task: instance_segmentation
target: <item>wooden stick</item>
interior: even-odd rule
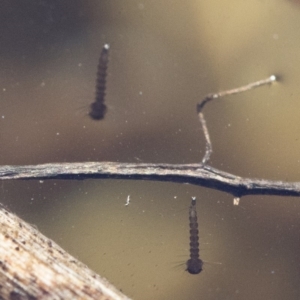
[[[172,182],[187,183],[219,190],[231,194],[235,197],[239,197],[247,195],[270,195],[293,196],[300,196],[300,182],[288,183],[288,182],[257,179],[243,178],[211,167],[206,165],[196,164],[184,164],[180,165],[164,164],[145,164],[102,162],[86,162],[82,163],[59,163],[23,166],[0,166],[0,180],[17,179],[32,179],[36,180],[53,179],[77,179],[79,180],[91,178],[143,180],[168,181]]]
[[[50,299],[93,299],[122,300],[129,299],[107,281],[102,278],[62,249],[56,243],[44,236],[34,228],[15,215],[0,206],[0,299]]]

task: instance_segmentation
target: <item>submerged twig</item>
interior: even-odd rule
[[[214,99],[243,92],[248,91],[257,87],[263,86],[264,85],[269,84],[277,80],[277,78],[275,75],[271,75],[271,76],[265,79],[254,82],[241,87],[219,92],[217,93],[207,95],[201,102],[197,104],[197,111],[199,118],[203,131],[206,143],[206,149],[205,154],[202,160],[202,164],[206,164],[209,160],[212,153],[212,146],[209,134],[204,116],[202,112],[203,109],[206,104],[210,101]]]
[[[293,196],[300,196],[300,182],[291,183],[279,181],[273,181],[257,179],[243,178],[208,166],[197,164],[182,164],[178,165],[170,164],[145,164],[125,163],[103,162],[88,162],[84,163],[63,163],[20,166],[0,166],[0,180],[15,179],[32,179],[36,180],[53,179],[76,179],[80,180],[85,179],[94,179],[98,178],[107,179],[151,180],[158,181],[165,181],[192,184],[226,192],[236,197],[240,197],[246,195],[270,195]]]

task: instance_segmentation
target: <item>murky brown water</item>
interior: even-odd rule
[[[210,103],[204,110],[213,145],[212,166],[242,176],[291,181],[300,181],[299,168],[300,161],[299,106],[300,6],[294,1],[167,1],[92,1],[35,1],[24,7],[10,2],[0,10],[0,56],[1,98],[0,102],[1,164],[33,164],[50,162],[99,161],[193,163],[201,161],[205,145],[196,114],[196,103],[208,93],[235,87],[264,78],[274,73],[281,75],[281,83]],[[1,184],[0,195],[3,202],[27,221],[36,224],[41,231],[135,299],[299,299],[300,259],[299,251],[300,199],[279,197],[244,197],[238,207],[232,205],[232,196],[195,186],[139,181],[89,180],[85,181],[5,182]],[[100,51],[104,43],[110,43],[110,62],[107,79],[106,102],[108,110],[104,121],[94,122],[87,116],[89,104],[94,101],[95,75]],[[184,271],[189,254],[189,226],[187,216],[191,197],[196,195],[201,257],[206,262],[200,275],[191,275]],[[124,206],[129,194],[130,205]]]

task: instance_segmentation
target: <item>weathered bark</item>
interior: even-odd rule
[[[80,262],[73,257],[48,238],[44,236],[36,229],[2,207],[0,209],[0,299],[6,299],[19,300],[28,299],[32,300],[37,299],[105,299],[130,299],[125,296],[107,281],[92,271],[85,265]]]
[[[231,194],[235,197],[241,197],[247,195],[267,195],[290,196],[300,196],[300,182],[288,182],[246,178],[234,175],[211,167],[207,165],[197,164],[150,164],[144,163],[140,164],[128,163],[102,162],[83,162],[81,163],[53,163],[37,165],[17,166],[0,166],[0,180],[17,179],[37,180],[56,179],[76,179],[80,180],[90,178],[144,180],[165,181],[183,183],[187,183],[210,188],[226,192]]]

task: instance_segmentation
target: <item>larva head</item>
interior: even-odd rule
[[[191,274],[199,274],[203,269],[203,262],[202,260],[198,258],[199,259],[189,259],[186,264],[187,266],[186,271],[187,271]]]
[[[90,105],[90,109],[89,116],[94,120],[99,120],[103,119],[107,110],[107,108],[105,104],[100,102],[94,102]]]

